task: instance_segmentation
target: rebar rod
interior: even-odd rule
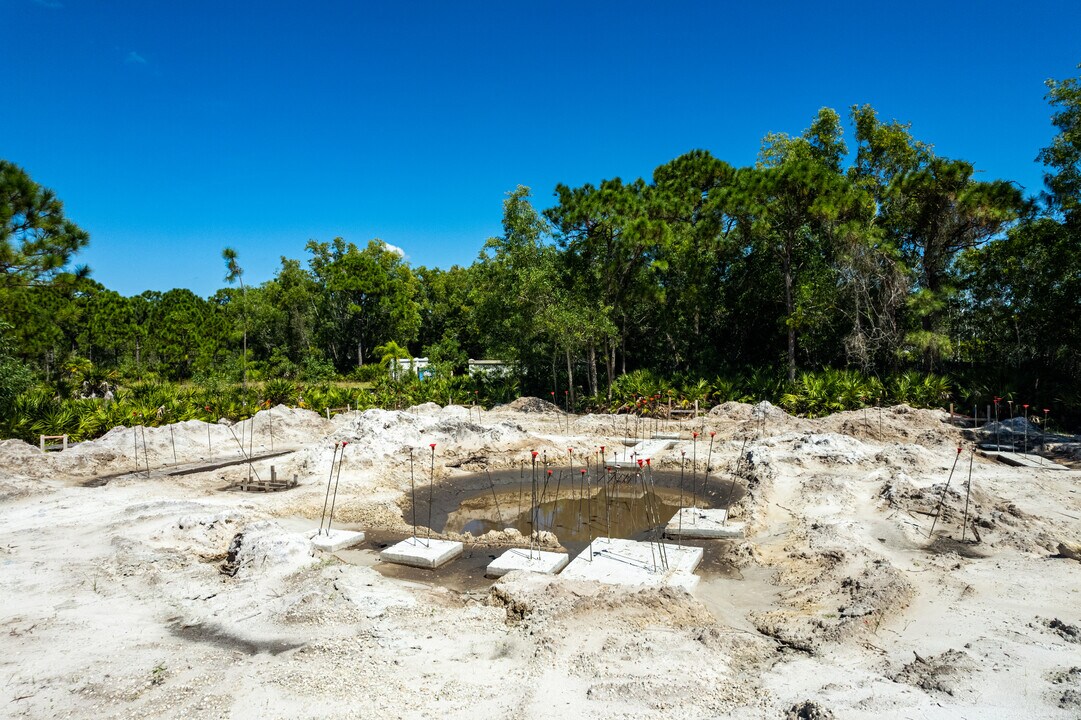
[[[682,537],[682,522],[684,498],[685,457],[685,450],[681,450],[680,485],[680,497],[678,515],[678,529],[677,546],[681,549]]]
[[[966,488],[966,499],[963,522],[962,529],[962,541],[966,540],[967,522],[971,490],[972,474],[974,458],[974,448],[973,448],[970,455],[970,461],[967,485]]]
[[[242,458],[248,462],[249,466],[255,474],[256,479],[261,480],[261,478],[255,470],[251,463],[252,462],[250,458],[246,453],[241,440],[238,439],[231,426],[228,429],[235,442],[237,442]]]
[[[647,459],[647,471],[649,479],[649,486],[652,491],[652,497],[653,531],[658,533],[658,548],[662,561],[662,566],[666,571],[669,567],[667,555],[667,550],[663,541],[663,528],[661,528],[661,518],[657,498],[655,481],[649,459]]]
[[[587,539],[588,543],[587,547],[591,547],[592,541],[591,493],[587,502]],[[584,479],[588,489],[590,487],[589,480],[589,474],[587,470],[583,470]],[[590,552],[589,562],[593,562],[593,554]]]
[[[145,425],[140,425],[140,430],[142,438],[144,453],[144,462],[146,469],[146,475],[149,480],[150,476],[149,454],[145,436]]]
[[[317,534],[321,534],[325,520],[327,508],[328,507],[331,488],[337,455],[340,442],[336,442],[334,446],[334,450],[330,467],[330,472],[328,478],[328,483],[319,529]]]
[[[254,452],[253,450],[254,446],[255,414],[250,418],[249,435],[249,458],[254,456]],[[250,480],[250,474],[249,476],[249,482]]]
[[[696,452],[698,432],[692,432],[692,508],[697,508],[697,486],[696,463]],[[692,513],[692,520],[694,520],[696,515]]]
[[[330,509],[327,520],[327,536],[329,537],[331,532],[331,528],[340,478],[341,469],[344,459],[344,455],[345,449],[348,444],[348,441],[342,441],[342,450],[338,460],[338,466],[334,485],[334,489]]]
[[[486,472],[489,480],[494,502],[495,504],[500,526],[502,523],[502,515],[494,483],[489,469],[486,467]]]
[[[614,480],[614,473],[609,472],[609,468],[606,467],[605,472],[605,498],[606,520],[606,535],[610,541],[611,537],[610,508],[611,504],[611,484]]]
[[[647,524],[650,523],[650,516],[648,504],[648,490],[643,472],[640,467],[638,478],[641,484],[644,496],[644,512]],[[657,559],[656,550],[652,538],[651,533],[647,531],[647,542],[649,543],[654,572],[657,572]]]
[[[175,444],[175,440],[173,424],[169,424],[170,435],[172,448],[172,452],[174,460],[174,469],[177,465],[177,460]]]
[[[728,515],[732,496],[736,482],[736,477],[738,476],[744,456],[745,450],[748,440],[748,436],[745,436],[742,443],[739,457],[737,459],[736,467],[732,477],[730,479],[724,502],[724,517],[722,521],[722,526],[727,524]]]
[[[430,473],[429,495],[427,533],[426,539],[427,543],[426,547],[430,547],[430,543],[432,519],[434,488],[434,455],[436,443],[430,443],[431,450]]]
[[[414,464],[414,448],[410,447],[409,459],[410,465],[411,498],[412,504],[412,522],[414,546],[416,545],[416,526],[417,528],[416,515],[417,508],[416,501],[415,481]]]
[[[536,511],[536,458],[538,453],[532,450],[531,483],[531,489],[530,526],[530,532],[529,559],[533,560],[533,547],[536,535],[535,531]]]
[[[962,447],[958,447],[950,473],[946,484],[941,495],[939,504],[935,514],[931,529],[929,533],[929,538],[933,536],[933,532],[939,518],[952,477],[959,457],[962,451]]]

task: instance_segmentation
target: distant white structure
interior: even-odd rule
[[[411,373],[416,374],[419,378],[424,379],[431,375],[431,370],[428,369],[429,365],[429,360],[426,356],[422,358],[412,358],[398,359],[390,365],[390,373],[392,378],[398,379]]]
[[[468,359],[468,371],[470,375],[482,375],[490,377],[501,377],[510,374],[511,368],[501,360],[480,360]]]

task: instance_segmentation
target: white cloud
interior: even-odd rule
[[[405,259],[406,255],[404,250],[399,247],[383,241],[384,246],[387,250],[396,254]]]

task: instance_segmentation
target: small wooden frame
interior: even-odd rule
[[[248,478],[232,484],[225,489],[230,490],[239,490],[249,492],[277,492],[292,489],[298,486],[298,478],[295,473],[291,480],[280,480],[277,478],[275,468],[271,465],[271,474],[269,480],[255,480]]]
[[[46,443],[47,440],[61,440],[62,442],[61,451],[66,450],[68,446],[68,435],[40,435],[40,448],[42,453],[47,452]],[[48,449],[56,449],[57,445],[50,445]]]

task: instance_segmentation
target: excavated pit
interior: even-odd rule
[[[672,470],[639,472],[622,469],[583,476],[579,467],[537,468],[535,476],[530,468],[496,472],[464,474],[434,486],[428,503],[429,489],[425,483],[416,486],[416,523],[422,527],[430,526],[434,531],[481,536],[488,532],[514,528],[527,539],[533,529],[554,533],[562,546],[574,554],[585,548],[591,539],[600,535],[637,540],[657,538],[680,507],[726,508],[738,502],[745,494],[745,486],[735,478],[697,475]],[[413,522],[412,492],[406,496],[402,516],[408,524]],[[532,511],[534,493],[536,497],[536,513]]]

